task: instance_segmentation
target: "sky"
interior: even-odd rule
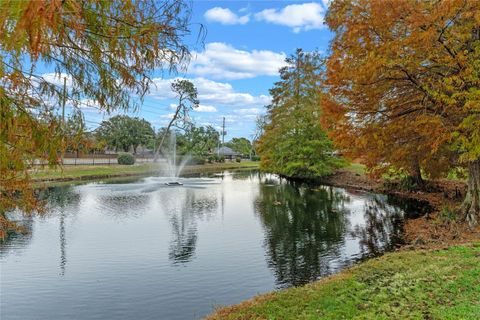
[[[191,80],[198,88],[200,107],[190,114],[196,126],[212,125],[220,131],[223,117],[225,117],[226,131],[225,142],[234,137],[245,137],[252,140],[255,127],[255,120],[258,115],[265,113],[265,106],[272,101],[268,91],[279,78],[278,71],[284,64],[284,59],[299,47],[307,51],[316,49],[326,54],[332,34],[324,24],[324,17],[328,0],[316,1],[256,1],[193,1],[192,24],[192,35],[184,40],[191,46],[193,55],[187,71],[172,75],[155,77],[150,93],[145,96],[144,103],[138,112],[128,114],[149,120],[156,129],[166,126],[172,115],[175,101],[170,89],[171,80],[178,77]],[[83,108],[88,129],[94,129],[103,120],[112,115],[100,114],[92,108]],[[203,42],[197,42],[198,27],[202,23],[207,32]]]

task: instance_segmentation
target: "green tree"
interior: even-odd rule
[[[157,157],[164,144],[165,140],[169,133],[172,126],[175,126],[184,130],[193,125],[189,116],[190,111],[198,107],[199,103],[197,89],[191,81],[183,79],[176,79],[171,85],[172,91],[176,94],[178,101],[177,106],[172,118],[163,133],[162,137],[155,153],[155,157]]]
[[[258,141],[258,151],[261,157],[261,168],[267,171],[273,172],[292,177],[309,178],[329,174],[334,169],[342,165],[342,161],[333,155],[334,148],[332,143],[320,126],[320,113],[319,102],[322,95],[323,61],[318,52],[307,53],[298,48],[296,54],[286,58],[287,66],[280,70],[280,79],[270,91],[272,98],[272,104],[268,107],[268,112],[263,134]]]
[[[177,142],[182,154],[188,154],[188,153],[199,156],[204,156],[213,151],[218,146],[220,139],[220,133],[211,126],[200,127],[190,126],[180,138],[177,138]]]
[[[154,131],[149,122],[143,119],[135,118],[121,115],[110,118],[109,120],[103,121],[96,131],[99,140],[105,140],[108,146],[115,149],[116,151],[120,150],[128,152],[132,147],[135,154],[139,145],[147,145],[154,137]]]
[[[28,211],[39,207],[30,183],[28,168],[31,163],[40,159],[56,165],[64,148],[61,125],[57,117],[65,93],[74,105],[80,104],[82,99],[93,99],[102,110],[126,109],[135,105],[150,88],[152,71],[175,71],[178,66],[185,66],[190,56],[188,49],[182,39],[189,34],[190,4],[181,0],[146,1],[142,0],[83,1],[69,0],[31,1],[2,0],[0,4],[0,44],[1,50],[0,81],[0,221],[1,228],[4,211],[17,207]],[[40,74],[45,64],[50,66],[56,78]],[[68,90],[63,90],[64,77]]]
[[[66,151],[76,153],[78,158],[79,153],[87,151],[91,147],[93,147],[94,143],[89,135],[86,130],[86,128],[84,116],[80,109],[74,109],[72,113],[69,116],[64,126],[64,137],[66,140]]]
[[[252,143],[247,139],[243,137],[239,138],[232,138],[232,140],[226,143],[226,146],[239,153],[245,156],[250,155],[250,154],[252,150]]]

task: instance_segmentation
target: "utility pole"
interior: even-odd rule
[[[225,117],[223,117],[222,133],[222,147],[224,144],[224,138],[226,133],[225,130]]]
[[[67,79],[68,78],[64,77],[63,98],[62,101],[62,126],[66,125],[65,124],[65,114],[66,96],[66,83]]]
[[[66,95],[66,83],[67,79],[65,76],[64,78],[63,96],[62,103],[62,122],[61,126],[62,140],[62,144],[65,145],[65,136],[66,132],[65,123],[65,115]],[[64,150],[61,155],[61,161],[62,165],[63,165]]]

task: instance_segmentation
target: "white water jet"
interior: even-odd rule
[[[177,181],[182,171],[185,166],[191,158],[189,154],[183,156],[181,161],[177,164],[176,138],[176,132],[173,130],[170,136],[170,141],[168,150],[165,150],[164,154],[165,160],[166,158],[167,169],[166,171],[167,177],[174,178],[171,182],[165,183],[168,185],[182,185],[182,183]]]

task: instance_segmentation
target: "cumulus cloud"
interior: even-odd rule
[[[255,14],[255,18],[260,21],[291,27],[294,32],[297,33],[302,31],[306,31],[314,29],[319,29],[323,28],[324,17],[328,1],[324,0],[322,4],[315,2],[289,5],[281,9],[266,9]]]
[[[190,79],[195,85],[198,91],[198,97],[201,103],[205,106],[212,106],[216,108],[218,106],[226,106],[234,108],[257,108],[270,104],[271,100],[270,96],[266,95],[260,95],[256,96],[249,93],[239,92],[235,91],[231,84],[222,82],[218,82],[200,77],[198,78]],[[175,97],[171,94],[170,84],[175,79],[168,79],[154,78],[153,81],[155,85],[147,96],[158,99],[170,99]]]
[[[258,76],[274,76],[278,74],[278,70],[285,65],[286,54],[282,52],[279,53],[266,50],[256,50],[248,51],[236,49],[230,45],[219,42],[214,42],[206,45],[204,52],[194,52],[194,58],[190,67],[189,72],[202,77],[209,77],[213,79],[228,79],[226,80],[252,78]]]
[[[216,112],[217,110],[214,106],[208,105],[204,105],[200,104],[195,110],[197,112]]]
[[[234,113],[242,115],[257,115],[263,112],[263,109],[257,108],[243,108],[245,109],[240,109],[234,110]]]
[[[160,115],[159,117],[163,119],[167,119],[169,120],[173,118],[175,114],[174,113],[170,113],[168,114]]]
[[[249,15],[239,16],[227,8],[215,7],[210,9],[205,12],[204,16],[206,20],[212,22],[217,22],[226,25],[244,24],[248,23],[249,19]]]

